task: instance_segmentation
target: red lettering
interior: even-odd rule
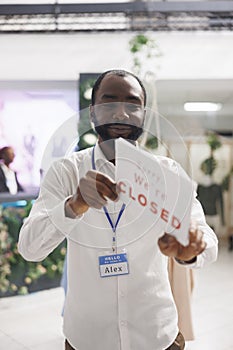
[[[140,185],[143,183],[144,179],[135,173],[134,176],[135,174],[135,182],[140,184],[138,185]]]
[[[161,215],[160,214],[161,219],[162,219],[166,222],[168,222],[168,217],[169,213],[166,209],[162,208]]]
[[[122,181],[121,180],[118,184],[120,192],[126,193],[126,191],[122,189],[122,187],[126,187],[126,184]]]
[[[134,200],[136,199],[132,194],[132,189],[130,186],[129,193],[129,197]]]
[[[142,206],[146,206],[147,204],[147,199],[143,194],[139,194],[138,197],[138,201]]]
[[[172,220],[171,223],[172,227],[177,228],[175,229],[179,229],[181,226],[181,224],[178,218],[174,216],[172,216]]]
[[[150,205],[150,209],[152,213],[157,214],[158,210],[157,209],[157,203],[153,202],[151,202]]]

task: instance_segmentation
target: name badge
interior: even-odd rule
[[[122,275],[129,274],[128,262],[127,255],[126,253],[120,253],[118,254],[111,254],[107,255],[99,256],[99,262],[100,276],[103,277],[109,277]]]

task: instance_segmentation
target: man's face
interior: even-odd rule
[[[130,76],[123,77],[111,74],[105,76],[101,83],[99,88],[96,93],[95,105],[91,107],[91,117],[101,141],[105,141],[121,137],[127,139],[135,141],[141,135],[144,121],[145,110],[144,109],[144,96],[143,91],[139,83],[134,77]]]
[[[9,164],[13,162],[15,157],[14,150],[12,148],[8,148],[5,152],[4,159],[7,164]]]

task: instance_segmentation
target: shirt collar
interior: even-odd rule
[[[14,171],[12,169],[8,167],[3,163],[0,164],[5,174],[6,173],[11,173]]]

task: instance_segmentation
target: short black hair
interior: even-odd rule
[[[3,158],[6,154],[9,149],[11,149],[11,146],[6,146],[0,149],[0,159],[4,159]]]
[[[125,70],[115,69],[110,70],[106,71],[99,76],[95,82],[92,91],[91,102],[93,106],[95,103],[96,93],[99,88],[102,81],[106,75],[116,75],[122,77],[124,77],[131,76],[137,80],[141,87],[143,92],[144,98],[144,107],[146,104],[147,96],[145,87],[144,86],[142,82],[137,76],[132,73]]]

